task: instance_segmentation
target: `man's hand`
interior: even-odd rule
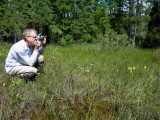
[[[39,50],[39,46],[35,46],[34,50],[37,51]]]
[[[45,47],[46,45],[46,40],[47,36],[43,36],[44,38],[42,41],[42,46]]]
[[[40,41],[36,41],[34,50],[37,51],[38,51],[41,43]]]

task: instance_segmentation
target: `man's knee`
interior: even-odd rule
[[[36,68],[43,67],[44,63],[44,56],[40,55],[38,58],[37,63],[35,65]]]
[[[33,67],[31,71],[32,72],[37,73],[38,70],[36,70],[38,69]]]
[[[42,55],[41,54],[38,58],[38,62],[43,62],[44,60],[44,56]]]

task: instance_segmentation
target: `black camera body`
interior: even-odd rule
[[[44,38],[40,33],[39,35],[38,33],[37,38],[39,41],[43,41],[44,39]]]

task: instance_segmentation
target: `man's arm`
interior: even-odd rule
[[[40,54],[44,53],[46,45],[46,36],[44,36],[44,40],[42,41],[42,45],[39,49],[38,51]]]
[[[38,51],[34,50],[31,56],[28,55],[28,52],[22,51],[14,51],[14,53],[13,53],[15,58],[20,64],[24,65],[33,66],[36,62],[39,55]]]

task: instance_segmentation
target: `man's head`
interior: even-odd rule
[[[24,31],[22,35],[23,35],[23,38],[26,42],[28,46],[35,45],[37,44],[37,37],[36,39],[37,35],[37,31],[33,29],[28,29],[24,30]]]

